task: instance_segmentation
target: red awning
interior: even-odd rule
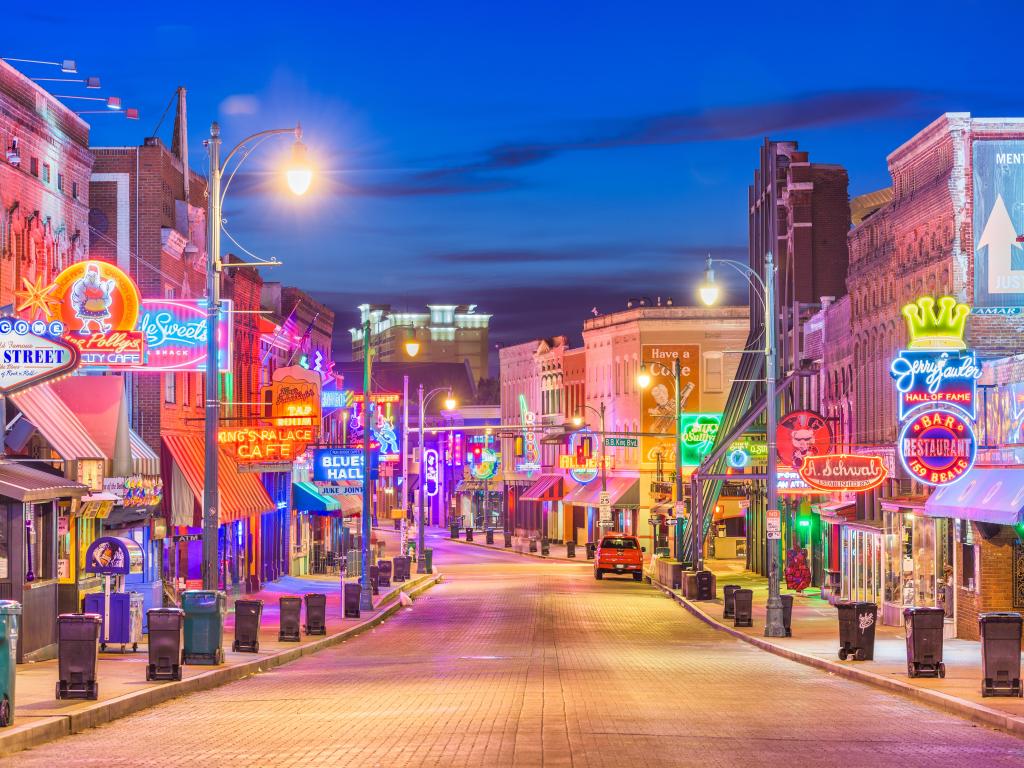
[[[242,473],[238,471],[236,462],[226,449],[220,448],[219,455],[220,524],[230,523],[251,515],[262,514],[275,508],[257,473]],[[164,435],[163,443],[173,461],[180,470],[193,494],[196,503],[202,508],[205,458],[205,444],[202,438],[183,435]]]
[[[108,460],[112,457],[102,449],[67,403],[55,393],[50,383],[44,383],[11,395],[12,402],[21,410],[25,417],[43,436],[57,454],[66,460],[89,459],[99,459]]]
[[[567,480],[560,475],[550,474],[543,474],[534,483],[523,491],[519,498],[522,501],[542,502],[547,501],[560,501],[575,484],[572,480]]]
[[[607,489],[612,507],[625,508],[636,508],[639,504],[639,481],[637,477],[607,477]],[[566,503],[579,506],[599,506],[602,482],[598,478],[588,483],[581,485],[566,495],[563,500]]]

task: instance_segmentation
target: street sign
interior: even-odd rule
[[[611,523],[611,511],[610,494],[606,491],[602,491],[599,496],[599,515],[602,525]]]
[[[766,513],[766,532],[768,540],[781,540],[781,518],[780,511],[776,509],[768,509]]]
[[[605,437],[604,444],[607,447],[616,447],[637,448],[639,444],[638,438]]]
[[[675,503],[675,513],[676,517],[681,519],[685,517],[685,502],[680,501]]]

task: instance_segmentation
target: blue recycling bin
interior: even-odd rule
[[[223,662],[223,634],[226,611],[226,596],[224,592],[208,590],[187,590],[182,595],[182,608],[185,614],[183,663],[217,665]]]

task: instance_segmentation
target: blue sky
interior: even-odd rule
[[[1020,48],[1012,30],[1017,14],[1012,3],[733,3],[471,2],[151,4],[116,0],[98,6],[18,8],[2,44],[4,56],[77,59],[82,75],[100,75],[104,90],[142,111],[138,123],[103,115],[92,122],[94,146],[133,145],[152,133],[177,85],[188,88],[192,165],[204,168],[202,138],[216,118],[229,145],[253,131],[301,122],[320,173],[309,196],[296,201],[284,194],[274,169],[288,153],[287,141],[262,147],[227,202],[228,230],[257,255],[286,262],[264,276],[304,287],[340,312],[339,330],[353,324],[356,304],[367,301],[414,307],[426,302],[473,303],[494,314],[494,340],[504,343],[560,333],[577,334],[591,308],[613,312],[631,295],[668,296],[691,302],[703,254],[746,257],[746,194],[763,136],[798,140],[814,161],[840,163],[849,169],[851,196],[887,185],[885,155],[945,110],[1020,116]],[[171,115],[158,132],[169,143]]]

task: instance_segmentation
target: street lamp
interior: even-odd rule
[[[702,301],[708,305],[717,301],[719,293],[712,266],[715,263],[727,264],[748,279],[754,287],[761,289],[764,300],[765,345],[764,352],[766,363],[767,496],[766,510],[777,510],[777,463],[776,446],[777,416],[775,328],[777,311],[775,305],[775,286],[776,270],[773,255],[770,250],[765,257],[765,279],[748,265],[737,261],[725,259],[714,259],[709,255],[706,260],[705,279],[699,290]],[[771,637],[784,637],[783,608],[780,593],[780,570],[779,545],[776,539],[769,542],[769,594],[767,605],[765,635]]]
[[[600,460],[601,466],[601,481],[602,497],[605,497],[607,493],[606,458],[606,448],[604,439],[605,435],[605,418],[606,410],[604,401],[601,401],[599,409],[583,403],[580,408],[589,410],[598,415],[600,420],[601,444]],[[575,413],[572,419],[574,425],[578,427],[582,425],[584,420],[582,410]],[[598,525],[598,535],[600,536],[605,523],[599,512]]]
[[[418,388],[419,417],[418,422],[418,429],[419,435],[418,450],[420,481],[418,510],[417,553],[417,573],[426,573],[425,538],[425,495],[424,434],[425,408],[431,398],[442,392],[447,392],[445,403],[446,410],[454,410],[457,404],[449,387],[437,387],[425,395],[422,382]]]
[[[210,170],[207,217],[208,231],[207,258],[207,339],[205,411],[205,457],[203,499],[203,554],[202,567],[203,589],[216,591],[218,584],[219,471],[217,430],[220,416],[220,401],[218,389],[219,357],[220,275],[223,268],[237,265],[221,263],[220,237],[223,220],[223,199],[239,166],[259,144],[271,136],[294,134],[296,142],[301,144],[301,127],[274,129],[258,132],[242,140],[228,153],[222,164],[220,157],[221,136],[219,124],[213,121],[207,143]],[[240,150],[242,154],[223,185],[222,180],[230,162]],[[253,141],[257,142],[249,148],[244,145]]]

